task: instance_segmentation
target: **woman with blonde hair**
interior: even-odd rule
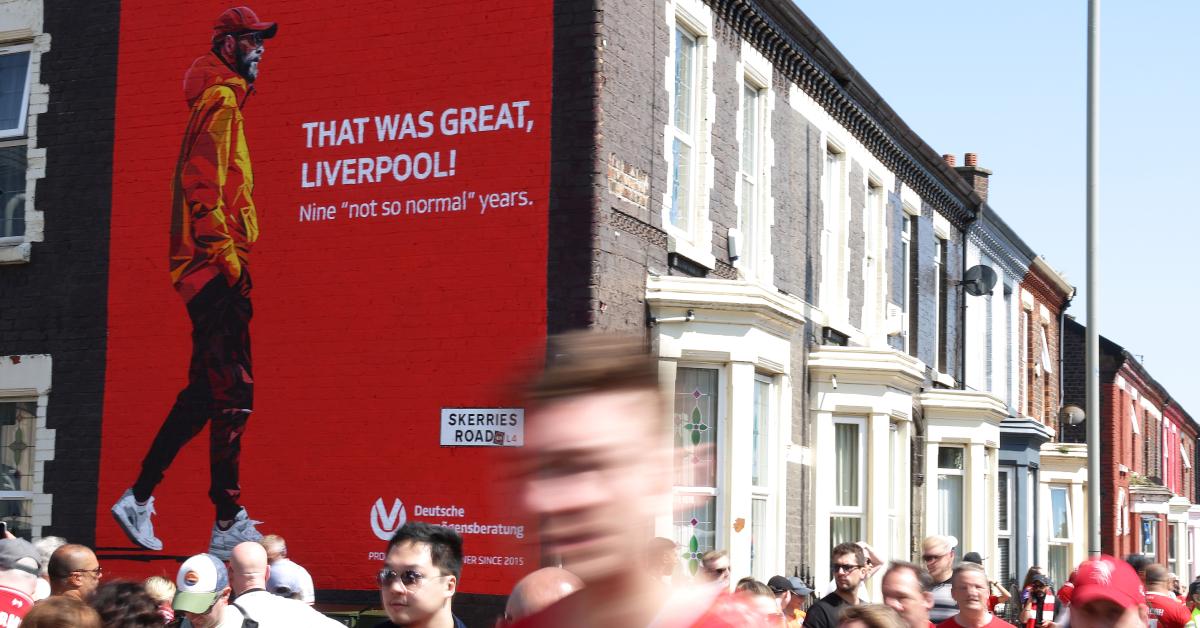
[[[897,612],[888,606],[881,604],[868,604],[864,605],[849,606],[844,609],[839,620],[838,628],[907,628],[906,624]]]
[[[21,628],[102,628],[101,618],[97,612],[85,603],[75,598],[64,596],[53,596],[42,601],[35,605],[20,623]]]
[[[170,580],[161,576],[151,576],[144,581],[143,585],[147,593],[154,599],[158,606],[158,612],[163,618],[165,623],[171,623],[174,619],[174,612],[172,607],[172,603],[176,590],[176,585]]]

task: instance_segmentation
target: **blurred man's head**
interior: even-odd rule
[[[1164,593],[1171,592],[1171,579],[1174,575],[1169,572],[1166,567],[1156,563],[1146,566],[1144,573],[1145,590]]]
[[[504,615],[507,622],[514,622],[539,612],[561,599],[582,588],[583,584],[579,578],[567,570],[556,567],[546,567],[527,574],[515,586],[508,599]]]
[[[881,582],[883,602],[896,611],[910,628],[927,628],[929,624],[929,613],[934,604],[931,592],[933,581],[929,573],[915,564],[904,562],[893,562],[884,574]]]
[[[1100,556],[1084,562],[1079,566],[1074,577],[1074,590],[1071,600],[1071,611],[1070,624],[1072,628],[1134,628],[1148,625],[1148,609],[1141,580],[1132,565],[1109,556]]]
[[[882,604],[866,604],[855,606],[845,607],[839,617],[838,628],[905,628],[907,625],[894,609]]]
[[[1030,581],[1030,595],[1035,598],[1042,598],[1048,594],[1052,589],[1052,583],[1048,576],[1041,574],[1035,574]]]
[[[0,585],[20,591],[32,597],[38,584],[41,571],[39,562],[40,554],[34,546],[23,539],[17,538],[2,538],[0,542]]]
[[[678,545],[673,540],[661,537],[655,537],[649,541],[647,549],[647,567],[652,575],[667,577],[673,575],[678,563]]]
[[[926,569],[936,583],[944,582],[950,578],[953,570],[957,540],[953,536],[936,535],[925,538],[922,544],[922,559]]]
[[[423,624],[438,616],[444,616],[448,626],[451,619],[451,600],[455,594],[463,560],[462,538],[451,528],[420,522],[409,522],[399,528],[390,541],[384,565],[377,577],[384,609],[391,621],[397,625]]]
[[[188,620],[194,628],[212,628],[222,624],[232,589],[229,584],[228,572],[223,562],[209,554],[199,554],[189,558],[181,564],[176,580],[176,592],[172,602],[172,607],[178,616]]]
[[[735,594],[745,600],[748,606],[755,612],[768,620],[768,625],[773,626],[784,623],[784,616],[776,598],[769,586],[751,577],[741,579],[735,589]]]
[[[962,563],[953,570],[951,590],[951,596],[957,604],[961,615],[968,618],[980,617],[988,613],[987,601],[989,596],[989,584],[986,572],[982,567],[974,563]]]
[[[640,340],[588,332],[574,332],[549,339],[546,368],[527,393],[533,407],[523,448],[528,461],[524,503],[542,522],[541,535],[549,553],[559,556],[565,566],[587,583],[627,578],[631,551],[644,546],[640,527],[630,522],[648,521],[670,492],[669,430],[658,377],[658,365]]]
[[[1145,585],[1145,572],[1147,567],[1155,562],[1153,559],[1142,554],[1130,554],[1125,557],[1125,562],[1131,566],[1138,575]]]
[[[838,593],[844,596],[857,596],[857,590],[865,575],[866,560],[865,553],[860,545],[853,543],[842,543],[835,547],[831,554],[831,568]]]
[[[730,563],[727,550],[712,550],[702,555],[701,560],[700,576],[702,580],[710,582],[719,582],[723,583],[727,586],[730,581]]]
[[[60,547],[51,554],[47,570],[53,595],[69,595],[74,597],[85,598],[97,588],[102,577],[102,570],[97,558],[92,550],[86,546],[75,544],[67,544]]]
[[[1193,606],[1193,607],[1200,608],[1200,580],[1190,583],[1187,594],[1187,602]]]

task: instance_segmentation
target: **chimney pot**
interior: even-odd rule
[[[943,154],[943,159],[946,164],[951,167],[956,167],[956,156],[952,154]]]
[[[971,167],[977,167],[978,163],[977,153],[965,153],[965,162],[966,166]]]

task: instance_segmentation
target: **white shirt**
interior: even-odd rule
[[[249,591],[235,598],[234,602],[243,609],[250,618],[258,622],[261,628],[270,628],[275,626],[283,628],[322,627],[336,628],[344,628],[344,624],[325,616],[302,601],[287,599],[259,589]]]
[[[231,605],[227,605],[224,609],[221,622],[216,628],[241,628],[244,617],[237,609]],[[181,623],[181,628],[193,628],[193,624],[188,619],[184,619]]]

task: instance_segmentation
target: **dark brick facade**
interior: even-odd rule
[[[81,543],[93,543],[106,350],[106,319],[109,215],[117,57],[118,2],[99,0],[80,6],[46,2],[43,29],[53,37],[50,50],[42,56],[40,81],[51,86],[48,110],[39,116],[37,143],[46,149],[46,176],[37,182],[36,201],[45,218],[44,242],[34,243],[30,263],[0,267],[0,354],[51,354],[53,362],[52,393],[47,409],[47,427],[56,430],[56,459],[45,464],[45,491],[54,496],[52,523],[43,533],[61,535]]]

